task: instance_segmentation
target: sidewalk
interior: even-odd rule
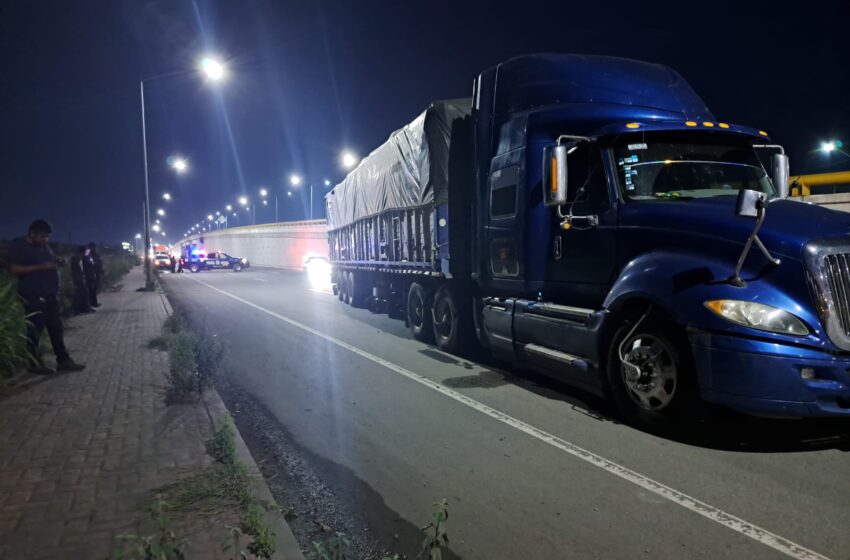
[[[224,407],[214,390],[197,404],[166,406],[163,401],[164,374],[168,366],[168,353],[148,348],[147,341],[158,335],[169,308],[163,294],[134,291],[144,284],[141,266],[136,268],[123,279],[121,291],[103,293],[98,313],[75,317],[67,323],[65,342],[74,359],[88,366],[83,372],[56,375],[37,380],[21,392],[0,400],[0,558],[108,559],[119,548],[115,537],[120,533],[151,534],[145,512],[152,490],[212,463],[203,446],[212,433],[211,417],[223,413]],[[227,558],[219,550],[227,530],[209,518],[198,517],[184,533],[190,542],[186,558]],[[281,527],[277,526],[279,558],[302,558],[293,537],[280,516]],[[252,472],[259,472],[241,438],[237,435],[240,457]],[[260,478],[259,493],[267,489]]]

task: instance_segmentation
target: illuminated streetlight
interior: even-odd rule
[[[212,221],[213,220],[213,216],[214,215],[210,214],[209,213],[207,217],[208,221]]]
[[[290,197],[292,196],[292,192],[291,191],[287,191],[287,196],[291,196]]]
[[[158,224],[154,224],[151,229],[156,232],[160,231],[160,225]]]
[[[171,200],[171,195],[167,192],[163,194],[162,197],[164,200],[169,201]]]
[[[220,211],[216,211],[216,216],[220,216],[221,214],[221,212]]]
[[[269,194],[268,193],[267,189],[263,188],[261,188],[259,192],[259,193],[261,197],[265,197]]]
[[[230,212],[232,211],[232,205],[227,205],[226,208],[227,211]]]
[[[290,174],[290,184],[294,186],[298,186],[301,184],[302,180],[300,176],[296,174],[292,174],[291,176]]]
[[[156,224],[160,224],[161,223],[159,219],[156,219],[155,222]]]
[[[358,157],[351,152],[345,151],[341,155],[341,162],[344,169],[350,169],[357,165],[358,161]]]
[[[238,199],[238,201],[241,205],[246,206],[248,203],[248,198],[243,196]]]
[[[158,209],[157,212],[158,215],[161,216],[165,216],[165,212],[164,209]]]
[[[171,167],[178,173],[182,174],[188,170],[188,162],[183,158],[179,157],[171,158]]]
[[[141,239],[142,237],[143,236],[139,233],[138,232],[135,236],[135,239]]]
[[[208,79],[215,81],[219,81],[225,77],[225,68],[220,62],[210,57],[204,57],[200,63],[201,70],[206,75]]]
[[[326,179],[324,181],[324,185],[327,187],[331,185],[331,181]]]

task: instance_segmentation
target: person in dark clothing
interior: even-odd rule
[[[69,355],[64,344],[63,329],[58,298],[59,288],[59,268],[64,265],[64,260],[56,257],[50,249],[47,243],[52,232],[51,226],[45,220],[36,220],[30,226],[26,237],[14,240],[8,253],[9,269],[10,273],[18,277],[18,292],[22,299],[30,323],[27,334],[29,352],[37,362],[29,370],[34,373],[46,374],[54,372],[43,363],[39,354],[39,342],[43,329],[47,329],[57,361],[57,368],[61,371],[78,371],[84,369],[85,365],[77,364]]]
[[[76,313],[89,313],[96,311],[89,306],[89,295],[84,274],[83,265],[83,261],[86,257],[85,255],[86,247],[80,245],[78,250],[72,257],[70,263],[70,270],[73,283],[75,289],[74,293],[73,308]]]
[[[102,259],[96,249],[96,246],[92,241],[88,246],[94,265],[94,269],[96,282],[95,283],[95,293],[100,293],[103,277],[104,275]]]
[[[94,308],[99,307],[100,305],[97,300],[97,274],[96,263],[92,253],[91,244],[86,249],[83,261],[83,267],[86,285],[89,296],[89,305]]]

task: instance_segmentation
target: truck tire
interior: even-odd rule
[[[349,272],[349,286],[350,290],[349,299],[349,303],[352,307],[359,308],[365,307],[371,291],[369,283],[369,278],[367,273],[354,271],[356,272]]]
[[[432,309],[430,292],[421,284],[417,282],[412,282],[408,291],[406,306],[406,319],[412,335],[416,340],[427,343],[432,343],[434,334],[432,323]]]
[[[345,283],[346,273],[343,271],[335,271],[334,274],[336,278],[336,282],[337,294],[339,301],[345,302]]]
[[[432,319],[434,338],[438,347],[445,352],[457,353],[461,350],[468,339],[469,319],[469,313],[464,310],[455,292],[447,285],[442,285],[435,294],[432,309]]]
[[[233,270],[235,272],[241,272],[243,269],[243,265],[240,263],[238,263],[234,265]]]
[[[189,266],[191,273],[195,273],[199,272],[200,268],[198,264],[193,264]]]
[[[609,391],[617,407],[626,419],[640,426],[652,429],[671,429],[695,414],[699,407],[699,397],[694,366],[684,334],[674,329],[664,320],[648,317],[630,334],[635,322],[625,324],[616,331],[612,339],[608,355],[607,376]],[[640,367],[640,373],[636,376],[629,373],[621,361],[619,353],[621,345],[627,358]]]

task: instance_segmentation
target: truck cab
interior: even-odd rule
[[[788,163],[781,147],[771,144],[767,132],[718,120],[682,77],[667,67],[624,59],[570,55],[529,55],[513,59],[481,74],[475,84],[473,115],[475,124],[474,277],[474,317],[478,339],[498,357],[532,365],[613,399],[628,416],[645,423],[662,422],[687,413],[699,399],[751,413],[778,416],[850,416],[850,216],[787,199]],[[740,206],[747,197],[756,201],[746,212]]]

